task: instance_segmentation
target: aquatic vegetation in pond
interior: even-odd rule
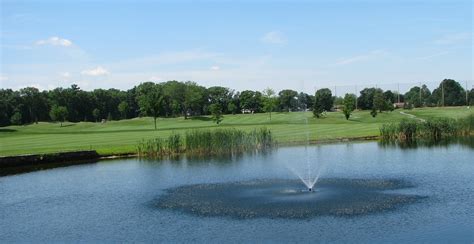
[[[199,130],[194,130],[188,131],[182,136],[178,134],[171,134],[167,139],[160,138],[156,138],[148,140],[143,140],[138,143],[137,150],[139,156],[150,157],[159,157],[176,155],[182,153],[186,153],[186,155],[195,156],[217,155],[242,153],[248,151],[259,151],[269,149],[275,145],[276,143],[270,130],[265,128],[261,128],[249,132],[233,129]]]

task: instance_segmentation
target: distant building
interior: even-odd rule
[[[399,102],[401,103],[393,103],[393,107],[396,108],[403,108],[405,104],[406,103]]]

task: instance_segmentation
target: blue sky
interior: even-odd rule
[[[1,88],[17,88],[33,85],[43,90],[75,83],[86,90],[98,88],[112,88],[127,89],[144,81],[192,80],[206,86],[221,85],[240,90],[249,89],[260,91],[269,86],[277,90],[288,88],[311,92],[317,87],[340,85],[357,85],[432,82],[438,82],[445,78],[473,82],[472,1],[374,1],[135,1],[1,1]]]

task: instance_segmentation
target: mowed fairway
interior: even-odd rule
[[[61,128],[58,123],[42,123],[25,126],[12,126],[0,128],[0,156],[12,155],[95,149],[101,154],[134,153],[137,142],[143,139],[158,137],[165,137],[173,133],[183,133],[187,130],[198,129],[234,128],[249,131],[257,128],[264,127],[270,128],[279,143],[301,143],[307,140],[316,141],[347,138],[353,138],[378,135],[380,125],[389,122],[396,122],[409,117],[400,113],[400,111],[425,119],[432,117],[445,117],[458,118],[466,116],[474,111],[465,107],[456,107],[454,108],[428,108],[408,110],[396,110],[392,112],[379,113],[376,118],[372,118],[368,111],[362,111],[354,112],[350,120],[346,120],[341,112],[335,112],[327,113],[326,117],[321,119],[315,119],[310,112],[272,113],[271,122],[268,114],[249,114],[225,115],[222,123],[218,126],[213,123],[209,117],[202,117],[185,120],[184,118],[161,118],[157,121],[158,129],[154,131],[153,118],[139,118],[135,119],[109,122],[104,124],[88,122],[74,123],[67,123]]]

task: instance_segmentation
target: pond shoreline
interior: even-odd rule
[[[0,177],[5,176],[30,172],[47,169],[82,164],[96,163],[96,162],[104,160],[110,160],[122,158],[131,158],[138,157],[138,153],[133,153],[127,152],[123,153],[101,154],[94,150],[89,150],[85,151],[60,152],[54,153],[34,154],[5,156],[0,156]],[[284,147],[297,146],[307,144],[313,145],[318,144],[328,144],[344,142],[365,141],[372,141],[380,139],[380,136],[362,136],[364,137],[342,138],[315,140],[313,140],[306,142],[300,141],[294,142],[278,143],[277,147]]]

